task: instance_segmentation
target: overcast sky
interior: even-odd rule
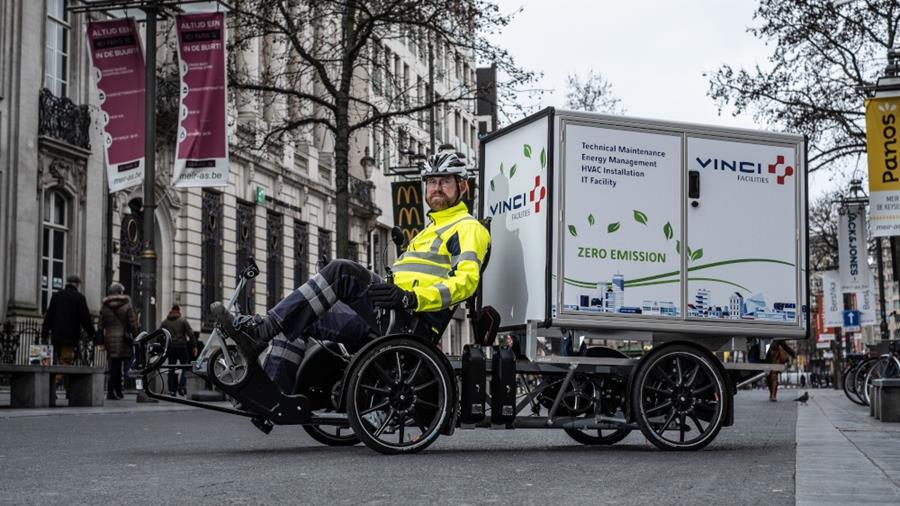
[[[592,68],[603,75],[612,85],[613,94],[620,98],[628,116],[777,131],[777,126],[755,124],[750,114],[734,117],[728,109],[719,114],[717,106],[707,94],[709,84],[703,73],[715,71],[723,63],[750,68],[757,64],[764,66],[772,49],[746,31],[747,27],[756,24],[753,15],[758,1],[749,0],[496,0],[502,11],[509,14],[520,7],[524,9],[494,42],[511,52],[521,66],[545,73],[540,87],[555,90],[545,95],[543,105],[561,107],[565,104],[565,76],[574,73],[584,75]],[[811,182],[813,196],[832,184],[826,177],[817,176]]]

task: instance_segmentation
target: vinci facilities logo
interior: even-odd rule
[[[541,175],[536,175],[534,181],[534,185],[530,191],[518,194],[497,202],[489,204],[489,211],[491,216],[495,216],[503,214],[509,213],[513,219],[520,219],[531,215],[540,213],[543,206],[541,204],[546,198],[546,187],[541,184]]]
[[[787,179],[795,174],[794,167],[786,164],[784,155],[777,155],[773,163],[746,160],[694,157],[700,168],[718,171],[735,173],[739,181],[751,183],[770,183],[774,181],[777,185],[784,185]],[[773,180],[769,175],[775,175]]]

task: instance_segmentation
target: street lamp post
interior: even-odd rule
[[[155,326],[156,320],[155,310],[156,296],[156,252],[154,246],[156,200],[155,195],[155,186],[156,168],[155,164],[156,144],[156,55],[157,18],[158,12],[157,0],[152,0],[143,7],[146,16],[145,87],[145,174],[143,185],[143,247],[140,255],[141,261],[141,327],[148,331]]]

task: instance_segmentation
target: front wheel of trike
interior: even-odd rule
[[[349,421],[354,433],[367,447],[384,454],[409,454],[421,451],[435,441],[451,412],[451,377],[442,364],[434,347],[410,338],[390,339],[363,352],[350,376],[347,388],[347,409]]]
[[[639,364],[632,388],[632,404],[639,428],[649,442],[664,450],[688,451],[702,449],[716,437],[724,422],[728,397],[725,380],[709,356],[689,345],[676,344],[653,351]]]

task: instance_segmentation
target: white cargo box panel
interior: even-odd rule
[[[808,328],[807,241],[805,141],[802,136],[547,110],[489,136],[482,141],[481,216],[492,218],[492,259],[484,274],[483,303],[499,310],[503,329],[518,328],[532,320],[546,326],[603,331],[645,331],[660,334],[758,335],[768,337],[805,337]]]

